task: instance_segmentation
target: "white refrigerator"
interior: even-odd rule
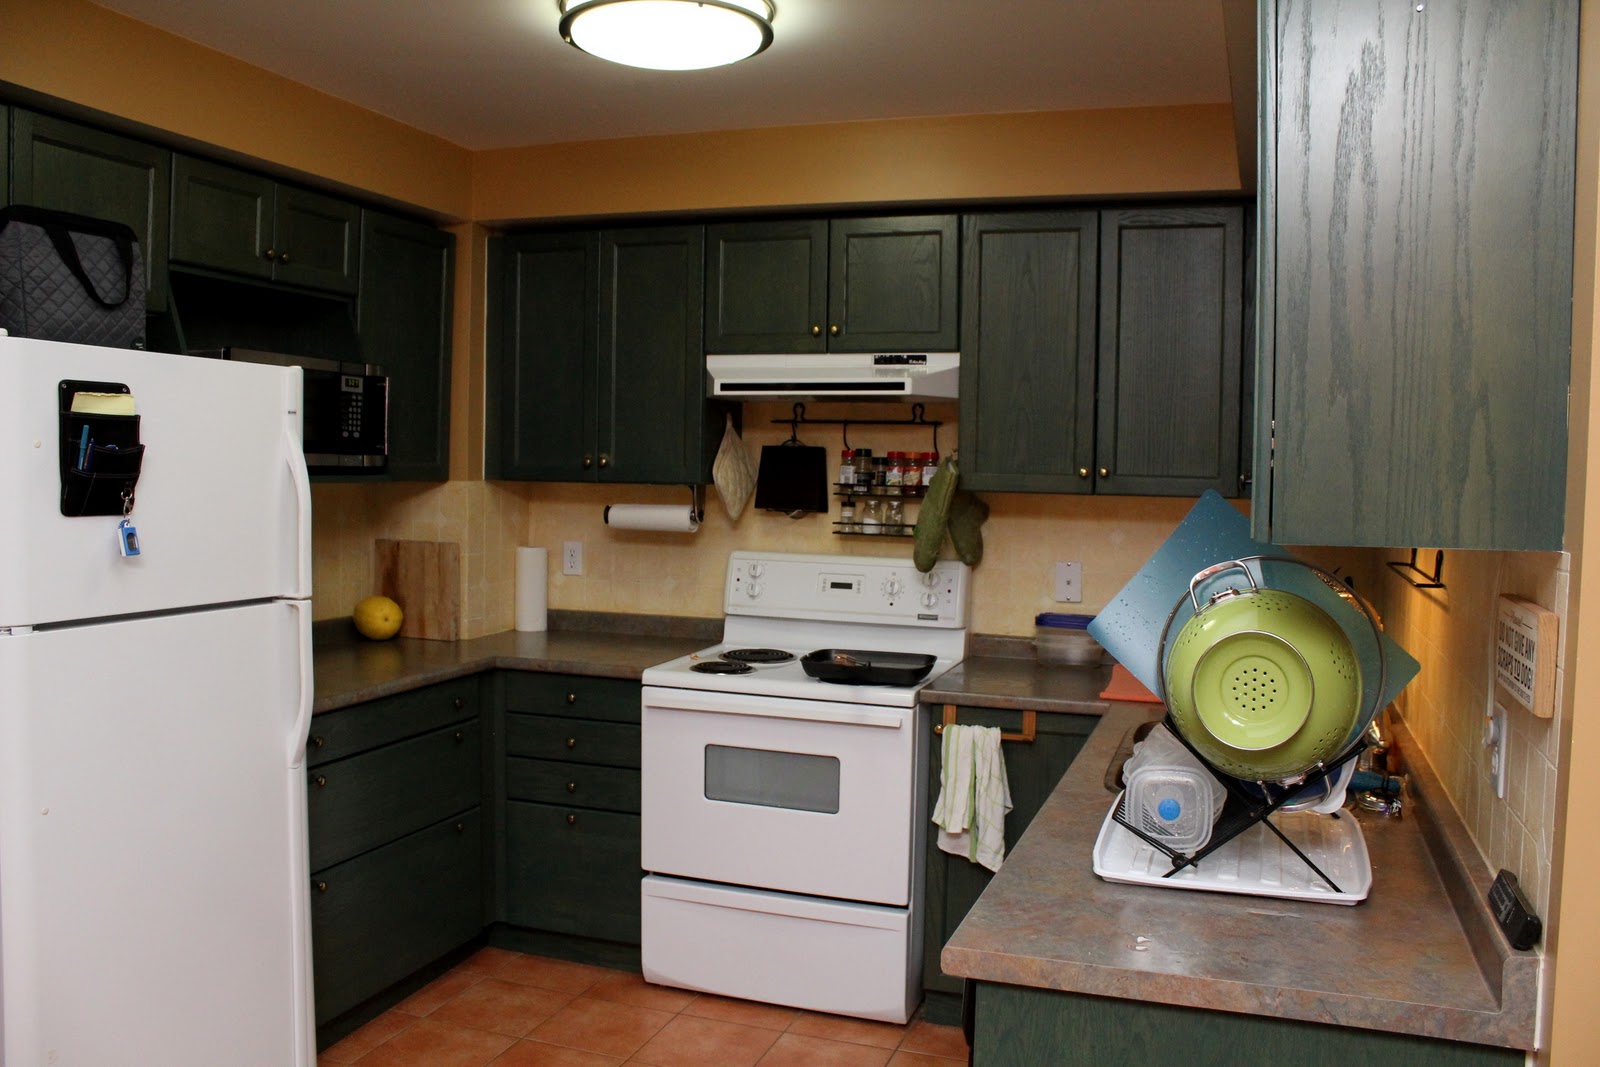
[[[301,371],[268,366],[0,337],[0,1042],[4,1065],[310,1067],[314,1063],[304,753],[311,704],[309,486],[300,445]],[[122,489],[133,466],[140,470],[123,527]]]

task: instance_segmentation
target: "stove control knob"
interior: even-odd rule
[[[930,608],[936,607],[938,603],[938,595],[934,592],[930,591],[922,594],[920,599],[923,606]]]
[[[749,576],[753,579],[759,578],[764,574],[765,568],[764,564],[757,562],[753,562],[749,564],[748,570]]]
[[[746,586],[746,594],[748,598],[753,599],[758,598],[765,589],[760,583],[753,581]]]
[[[884,592],[888,597],[893,598],[897,596],[904,591],[904,585],[900,578],[896,576],[892,576],[887,579],[884,584]]]
[[[931,587],[935,585],[939,582],[939,574],[937,570],[931,569],[929,571],[921,573],[920,577],[923,584]]]

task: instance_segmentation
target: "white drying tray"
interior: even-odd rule
[[[1337,818],[1308,811],[1273,815],[1275,825],[1341,888],[1337,893],[1264,825],[1254,824],[1200,861],[1169,877],[1162,877],[1172,868],[1172,859],[1118,823],[1113,816],[1121,799],[1120,793],[1107,814],[1094,846],[1094,872],[1107,881],[1200,891],[1236,893],[1352,906],[1368,897],[1373,874],[1363,834],[1354,816],[1343,812]]]

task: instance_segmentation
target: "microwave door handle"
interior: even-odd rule
[[[867,706],[809,701],[796,702],[738,694],[729,695],[675,690],[653,690],[645,693],[644,706],[646,710],[657,709],[697,713],[720,713],[815,722],[897,729],[905,727],[909,718],[906,712],[876,710]]]

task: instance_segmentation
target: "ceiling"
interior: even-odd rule
[[[217,4],[184,0],[96,0],[100,5],[474,150],[557,142],[873,119],[1229,102],[1231,98],[1224,11],[1235,0],[776,0],[775,41],[766,52],[735,66],[695,72],[657,72],[621,67],[581,53],[557,38],[557,0],[235,0]]]

